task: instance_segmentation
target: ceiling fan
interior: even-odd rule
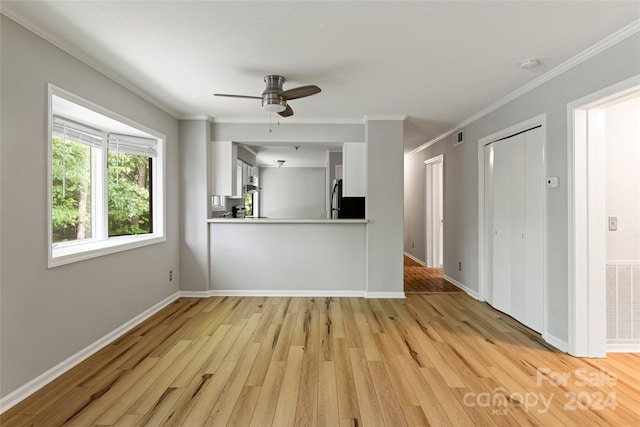
[[[264,79],[266,87],[261,96],[254,96],[227,94],[213,94],[216,96],[255,99],[261,99],[263,108],[267,111],[272,112],[276,112],[283,117],[288,117],[294,114],[287,102],[288,101],[313,95],[318,93],[322,90],[318,86],[312,85],[303,86],[287,90],[283,90],[283,85],[285,81],[284,77],[277,75],[266,75]]]

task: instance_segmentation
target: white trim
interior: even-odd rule
[[[47,269],[71,263],[166,241],[166,136],[148,127],[48,82],[47,87],[47,134],[45,138],[47,142],[47,188]],[[108,237],[107,210],[107,170],[103,167],[105,160],[104,154],[107,149],[106,137],[98,158],[96,175],[92,180],[92,185],[103,187],[96,193],[102,197],[94,197],[94,207],[99,214],[95,216],[94,227],[94,238],[86,242],[76,242],[54,246],[52,239],[52,150],[53,100],[54,96],[74,103],[88,110],[136,129],[144,133],[150,138],[157,141],[156,152],[152,173],[153,217],[154,233],[126,236]]]
[[[368,291],[364,293],[364,298],[373,299],[405,299],[406,297],[405,293],[403,292],[370,292]]]
[[[409,253],[405,251],[404,254],[405,256],[409,257],[409,258],[423,266],[426,266],[425,262],[417,258]]]
[[[442,155],[439,155],[424,161],[425,166],[426,165],[434,163],[443,162],[444,158],[444,155],[440,154]]]
[[[179,120],[187,120],[202,121],[206,121],[212,123],[213,123],[215,119],[211,116],[205,115],[184,115],[179,117]]]
[[[595,147],[588,148],[586,143],[577,146],[576,139],[585,140],[587,128],[586,117],[589,108],[597,108],[602,100],[640,85],[640,74],[597,91],[573,101],[567,104],[567,181],[568,243],[567,248],[568,274],[568,352],[572,355],[582,357],[605,357],[607,349],[606,342],[606,333],[602,333],[601,326],[606,324],[606,310],[602,310],[603,298],[602,283],[589,276],[603,273],[599,268],[605,268],[606,262],[604,255],[601,260],[594,259],[599,253],[588,249],[602,247],[605,242],[598,242],[592,234],[596,234],[597,228],[592,217],[596,212],[589,213],[587,206],[593,206],[596,201],[589,186],[589,181],[599,182],[598,178],[603,172],[599,161],[590,153]],[[581,131],[576,135],[576,124],[581,121]]]
[[[549,332],[546,332],[542,334],[542,339],[543,337],[544,341],[561,351],[566,353],[568,350],[569,346],[567,342],[558,338],[553,335],[548,333]]]
[[[640,342],[617,342],[607,342],[607,353],[640,353]]]
[[[367,115],[363,117],[366,122],[371,121],[402,121],[406,120],[407,116],[405,115]]]
[[[347,118],[343,119],[337,118],[315,118],[293,117],[289,117],[284,121],[280,121],[280,126],[285,126],[289,124],[325,124],[329,125],[342,124],[364,124],[364,118]],[[269,124],[274,122],[268,117],[246,118],[211,118],[210,121],[217,124]],[[193,117],[200,117],[198,116],[185,116],[186,118]]]
[[[348,297],[404,299],[405,297],[404,292],[378,292],[330,290],[209,290],[205,291],[180,291],[180,297],[200,298],[232,296],[249,297],[339,297],[337,298]]]
[[[438,211],[444,211],[444,206],[439,202],[444,200],[444,155],[442,154],[424,161],[425,167],[425,234],[424,238],[425,246],[425,265],[430,268],[437,268],[442,266],[439,262],[442,257],[444,250],[444,236],[437,232],[440,241],[442,244],[440,248],[436,248],[441,245],[439,245],[434,237],[435,233],[435,227],[439,227],[443,233],[444,229],[441,222],[439,226],[434,223],[434,212],[436,207]],[[434,192],[434,165],[441,164],[441,175],[439,185]],[[444,221],[444,215],[442,215],[441,221]],[[434,197],[436,192],[438,197]],[[434,205],[434,200],[438,201]]]
[[[542,85],[563,73],[579,65],[589,59],[640,31],[640,20],[636,20],[619,30],[552,69],[546,73],[533,80],[475,114],[464,120],[458,124],[452,129],[435,137],[407,153],[409,155],[419,152],[461,130],[466,126],[484,117],[510,102]]]
[[[111,332],[56,365],[37,377],[0,399],[0,415],[74,367],[114,341],[180,297],[180,292],[176,292],[133,318]]]
[[[100,63],[89,56],[71,44],[56,36],[42,29],[29,18],[14,10],[8,2],[0,2],[1,8],[0,12],[7,17],[61,50],[116,83],[128,90],[139,97],[177,119],[181,116],[176,110],[145,92],[125,78],[114,72],[109,70]]]
[[[453,284],[467,293],[468,295],[477,300],[482,301],[478,292],[471,289],[454,279],[450,277],[445,274],[443,274],[443,278]]]
[[[208,290],[209,296],[231,296],[254,297],[364,297],[364,291],[319,290]]]

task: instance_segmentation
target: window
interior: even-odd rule
[[[49,230],[49,267],[55,266],[164,241],[163,158],[164,136],[50,85],[49,90],[50,109],[49,168]]]

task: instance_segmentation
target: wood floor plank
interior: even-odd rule
[[[367,362],[366,355],[363,349],[355,348],[350,348],[349,353],[350,359],[353,371],[354,382],[358,398],[358,402],[360,410],[360,415],[364,425],[384,425],[381,409]]]
[[[249,386],[244,387],[239,397],[228,422],[226,427],[244,427],[249,426],[262,388],[258,386]]]
[[[365,317],[365,313],[355,313],[354,316],[361,340],[366,359],[372,361],[380,361],[381,359],[380,354],[373,338],[373,332],[371,329],[371,324],[377,323],[373,319]]]
[[[270,365],[274,349],[278,339],[282,326],[281,324],[271,324],[267,331],[267,335],[263,336],[263,340],[260,344],[260,348],[255,362],[253,365],[245,384],[247,386],[261,386],[263,383]]]
[[[381,356],[386,370],[399,402],[403,406],[419,406],[419,403],[413,390],[393,351],[392,346],[387,338],[387,334],[383,333],[373,335],[377,345],[381,352]]]
[[[208,425],[219,426],[223,426],[227,425],[246,382],[246,380],[258,354],[261,343],[249,343],[244,351],[232,376],[209,415]]]
[[[227,361],[222,363],[206,384],[202,387],[201,392],[196,399],[192,399],[190,403],[190,409],[185,412],[185,417],[174,420],[174,425],[197,426],[201,426],[205,424],[214,406],[219,398],[236,367],[238,363],[237,361]]]
[[[335,365],[335,361],[319,361],[318,389],[318,427],[329,427],[338,425],[339,419],[337,383]]]
[[[123,391],[121,395],[116,402],[112,403],[108,409],[95,421],[96,424],[103,425],[112,425],[116,423],[139,398],[139,396],[144,395],[153,384],[160,379],[183,352],[191,345],[191,341],[182,340],[177,342],[175,346],[156,362],[152,368],[147,371],[139,380],[128,389]]]
[[[438,426],[453,425],[450,420],[446,412],[440,405],[434,392],[420,372],[420,368],[417,364],[414,359],[409,356],[403,355],[399,355],[398,359],[406,375],[412,386],[425,415],[428,420],[430,425]]]
[[[504,426],[521,425],[640,426],[640,355],[611,353],[606,359],[581,359],[559,352],[522,324],[463,293],[410,294],[406,300],[346,298],[230,297],[180,298],[0,416],[2,426],[94,425],[125,426],[220,426],[295,426],[469,425]],[[586,374],[616,378],[612,383],[586,384],[579,377]],[[552,379],[565,374],[567,381],[555,384]],[[600,396],[610,396],[607,407],[602,407]]]
[[[387,375],[385,367],[383,362],[373,361],[369,361],[368,366],[372,382],[377,395],[385,426],[407,426],[398,398],[392,385]]]
[[[189,344],[188,348],[185,349],[170,367],[148,388],[127,411],[128,414],[135,414],[144,415],[151,411],[153,407],[157,406],[164,396],[171,384],[182,371],[188,365],[209,339],[209,337],[200,337]],[[190,341],[183,341],[188,343]]]
[[[304,354],[304,347],[299,346],[290,347],[286,363],[286,367],[277,401],[273,420],[273,424],[279,426],[293,426],[295,419],[300,385]]]
[[[352,365],[350,359],[348,343],[346,338],[334,338],[336,387],[337,391],[339,414],[339,418],[344,419],[360,419],[360,413],[357,394],[354,381]]]
[[[275,411],[286,367],[286,361],[271,361],[270,365],[268,370],[253,412],[250,425],[255,426],[271,425]]]
[[[319,359],[319,354],[310,352],[305,348],[302,364],[302,368],[300,376],[300,387],[298,393],[298,397],[296,405],[296,412],[294,425],[299,426],[304,426],[313,427],[317,425],[318,419],[318,415]],[[318,310],[309,310],[310,313]]]

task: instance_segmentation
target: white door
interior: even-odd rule
[[[494,143],[493,185],[493,258],[492,262],[493,278],[493,306],[499,310],[507,313],[511,312],[511,224],[511,146],[507,140],[503,140]]]
[[[525,324],[531,328],[539,332],[543,331],[544,307],[544,202],[545,182],[544,159],[544,137],[542,128],[537,128],[529,131],[525,134],[526,140],[525,144],[526,150],[526,199],[525,203],[526,221],[525,231],[526,245],[526,270],[525,274],[526,280],[526,289]]]
[[[444,177],[443,176],[443,156],[439,156],[425,161],[426,167],[426,221],[425,225],[426,235],[426,267],[442,267],[443,263],[443,196]]]
[[[484,252],[484,269],[485,299],[489,304],[494,305],[493,292],[493,250],[494,220],[493,216],[494,198],[493,189],[494,191],[493,176],[494,150],[494,144],[489,144],[484,147],[484,201],[483,205],[485,222],[484,223]]]
[[[485,281],[489,284],[487,301],[499,310],[505,312],[536,331],[542,331],[544,274],[543,256],[544,184],[543,133],[541,128],[537,128],[495,142],[485,147],[484,207],[485,221],[485,253],[489,255],[485,260]]]

